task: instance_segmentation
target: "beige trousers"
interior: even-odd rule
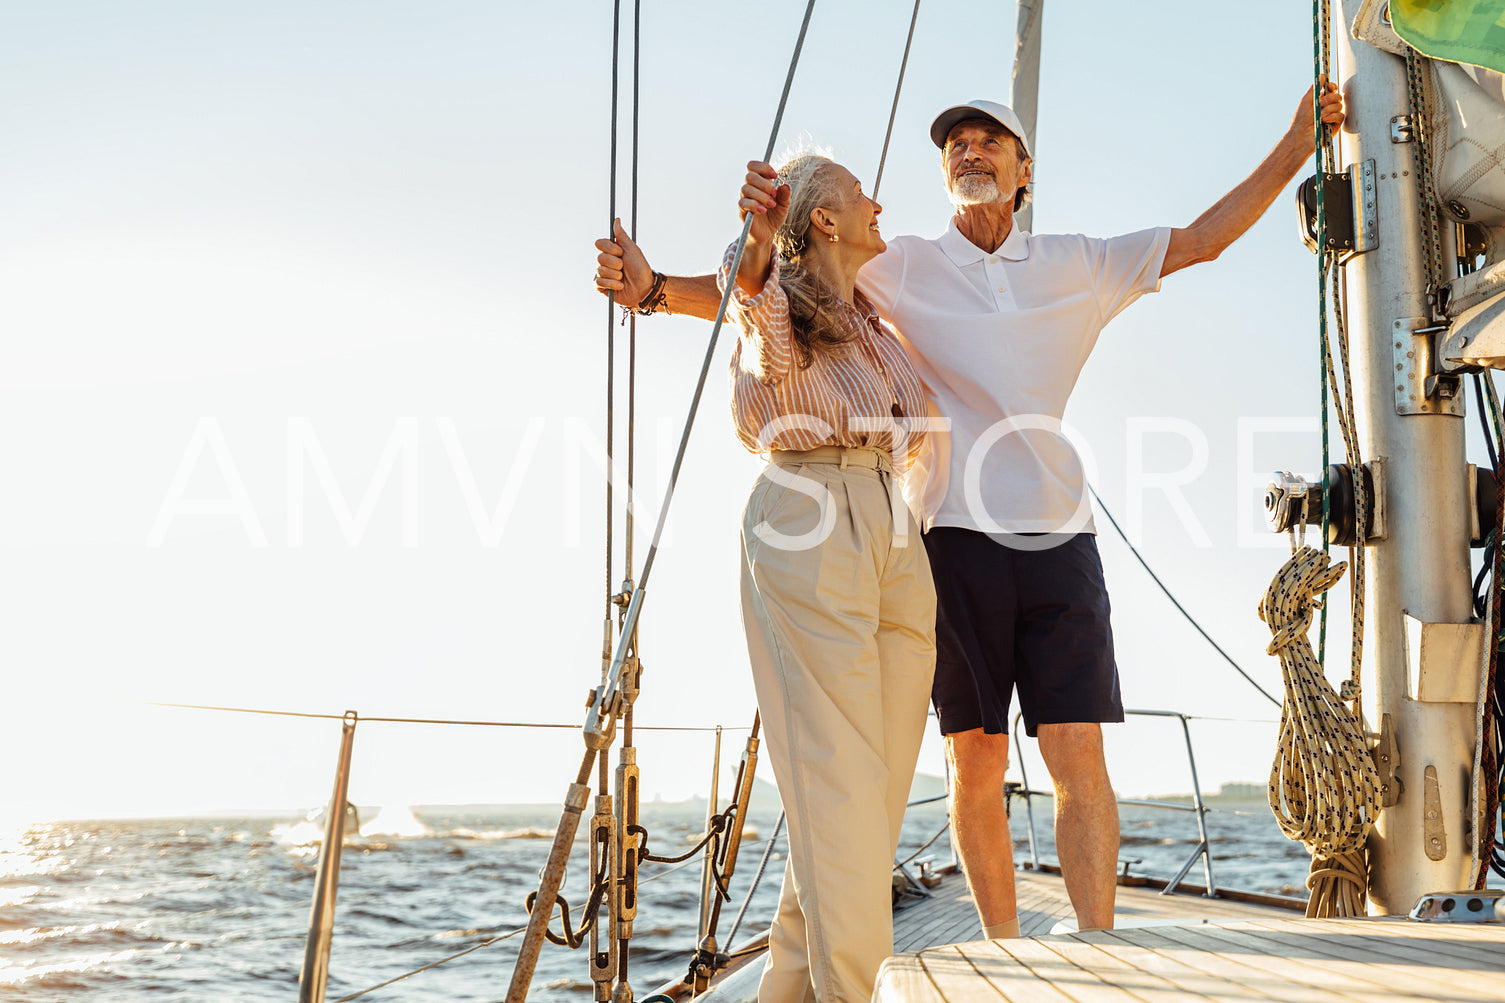
[[[742,612],[766,744],[788,819],[790,857],[759,994],[760,1003],[855,1003],[870,1000],[879,966],[892,952],[891,873],[926,718],[934,665],[934,590],[922,538],[893,486],[886,452],[826,447],[800,453],[777,453],[750,496],[743,522]]]

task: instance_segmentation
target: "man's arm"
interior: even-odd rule
[[[1200,216],[1189,227],[1173,229],[1160,273],[1163,277],[1195,263],[1213,260],[1258,220],[1313,153],[1315,146],[1315,129],[1312,113],[1313,92],[1309,89],[1284,137],[1248,178]],[[1322,122],[1335,127],[1343,121],[1343,100],[1333,84],[1327,83],[1322,98]]]
[[[654,275],[641,249],[627,236],[619,220],[614,223],[615,240],[598,239],[595,245],[599,252],[595,287],[605,295],[608,291],[616,293],[616,302],[622,306],[637,307],[648,294],[654,282]],[[694,276],[667,276],[662,289],[664,300],[661,309],[671,313],[691,316],[714,321],[721,301],[721,294],[714,273]]]

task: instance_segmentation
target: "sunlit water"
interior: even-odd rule
[[[303,819],[254,818],[64,822],[0,834],[0,1001],[295,1001],[321,827]],[[344,847],[328,998],[330,1002],[525,925],[524,897],[536,884],[558,817],[552,809],[499,808],[477,813],[398,808],[364,811],[362,833]],[[683,974],[696,937],[700,869],[646,863],[629,974],[639,997]],[[1306,873],[1306,852],[1282,839],[1266,811],[1255,804],[1209,814],[1215,880],[1220,886],[1296,894]],[[490,1001],[504,998],[519,937],[489,946],[362,998],[371,1001]],[[1194,814],[1123,809],[1123,856],[1142,858],[1134,872],[1170,878],[1198,843]],[[584,954],[546,945],[530,999],[588,1001],[591,997]],[[683,853],[704,825],[703,808],[647,804],[643,811],[653,853]],[[746,843],[720,929],[724,939],[776,821],[753,812],[750,823],[760,836]],[[773,912],[784,861],[782,838],[736,939],[765,928]],[[940,805],[913,810],[900,853],[906,856],[938,831],[945,819]],[[588,866],[583,828],[564,894],[578,906]],[[1037,853],[1052,863],[1047,801],[1036,803]],[[1024,812],[1015,806],[1016,859],[1029,860]],[[950,861],[950,846],[944,836],[925,852],[940,862]],[[1187,879],[1201,883],[1205,875],[1199,862]]]

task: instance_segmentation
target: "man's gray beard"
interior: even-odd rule
[[[999,189],[995,179],[988,176],[971,174],[954,179],[948,190],[948,196],[954,207],[969,205],[992,204],[1000,203],[1010,200]]]

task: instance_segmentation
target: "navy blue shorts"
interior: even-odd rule
[[[1040,724],[1124,721],[1124,713],[1112,643],[1109,602],[1094,536],[1083,533],[1045,549],[1015,549],[995,541],[985,533],[954,527],[936,527],[924,535],[937,593],[937,663],[932,695],[943,735],[981,728],[989,734],[1008,734],[1012,690],[1017,689],[1027,734],[1034,737]]]

